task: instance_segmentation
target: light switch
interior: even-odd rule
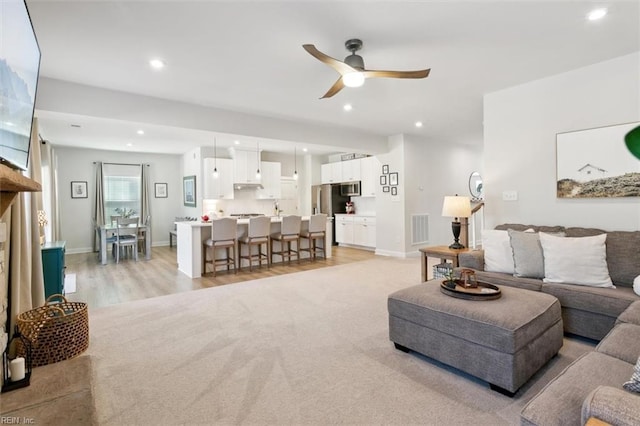
[[[515,190],[506,190],[508,191],[503,191],[502,198],[505,201],[517,201],[518,199],[518,192]]]

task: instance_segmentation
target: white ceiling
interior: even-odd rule
[[[285,120],[348,128],[383,136],[404,133],[420,135],[429,140],[482,144],[482,95],[640,50],[639,1],[350,1],[100,1],[67,1],[27,0],[42,54],[41,76],[125,92]],[[62,114],[58,111],[39,111],[42,134],[54,144],[117,149],[132,138],[139,147],[142,137],[131,133],[144,124]],[[409,70],[431,68],[431,75],[425,80],[369,79],[362,88],[347,88],[330,99],[319,99],[338,77],[334,70],[305,53],[301,44],[310,43],[326,54],[342,60],[347,54],[343,43],[351,37],[365,41],[360,53],[369,69]],[[145,127],[146,151],[179,153],[211,141],[211,132],[156,126]],[[595,6],[606,6],[610,12],[602,21],[588,22],[584,16]],[[79,141],[69,124],[74,121],[95,123]],[[151,71],[147,60],[159,56],[168,64],[163,71]],[[231,144],[236,136],[222,137],[222,144]],[[342,110],[345,102],[354,105],[351,112]],[[413,125],[418,120],[425,124],[420,130]]]

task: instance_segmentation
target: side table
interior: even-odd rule
[[[441,262],[450,261],[455,269],[458,265],[458,254],[469,250],[468,248],[458,249],[451,249],[447,246],[432,246],[430,247],[425,247],[418,249],[421,253],[421,276],[422,282],[427,281],[428,269],[427,261],[428,257],[439,258]]]

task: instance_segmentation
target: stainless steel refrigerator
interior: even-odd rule
[[[335,245],[337,244],[335,240],[336,234],[335,229],[336,223],[334,215],[340,213],[346,213],[346,203],[351,200],[349,196],[344,196],[340,194],[340,184],[324,184],[322,185],[316,185],[312,186],[312,213],[324,213],[331,217],[334,217],[333,224],[333,239],[332,244]]]

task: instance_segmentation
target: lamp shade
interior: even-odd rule
[[[470,199],[465,196],[445,196],[442,212],[442,216],[447,217],[458,217],[456,218],[465,217],[469,217],[471,213]]]

